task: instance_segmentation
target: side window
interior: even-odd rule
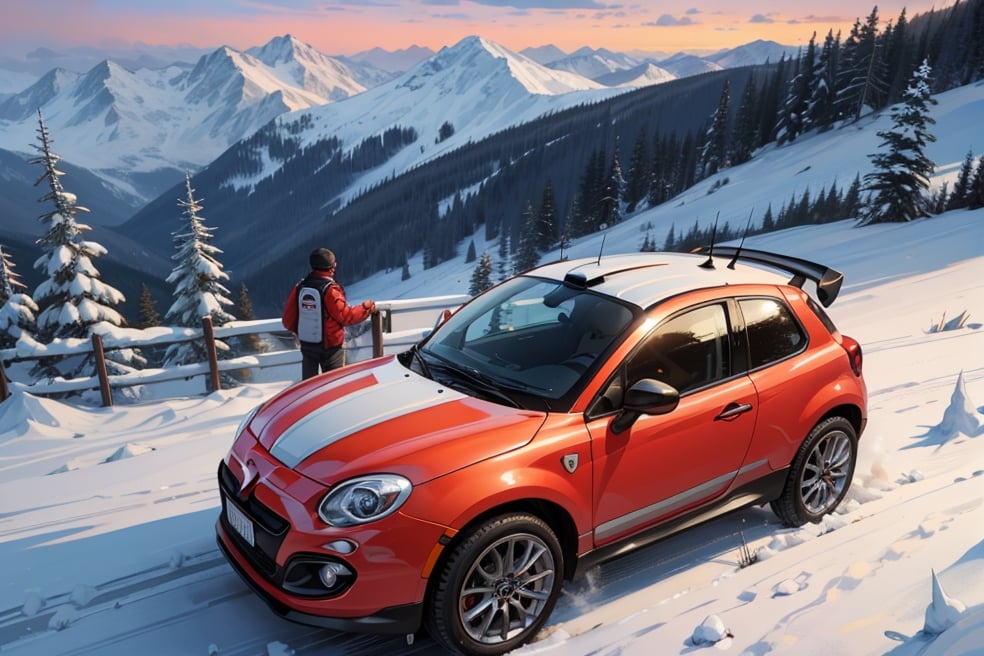
[[[807,344],[804,332],[786,305],[774,298],[747,298],[738,300],[745,323],[749,346],[749,368],[754,369],[785,358],[803,350]]]
[[[731,375],[727,314],[723,305],[715,304],[689,310],[663,323],[644,339],[642,345],[628,360],[626,373],[629,384],[643,378],[654,378],[670,384],[682,393],[726,378]]]

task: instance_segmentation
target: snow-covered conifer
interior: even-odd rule
[[[176,250],[172,257],[177,263],[166,280],[175,285],[174,293],[175,299],[164,317],[167,324],[189,327],[200,327],[202,318],[210,315],[214,325],[218,327],[236,318],[223,308],[234,304],[228,297],[230,291],[220,282],[229,278],[216,258],[222,251],[211,244],[213,228],[206,227],[199,213],[202,209],[201,201],[194,198],[194,190],[191,185],[190,174],[186,174],[186,198],[177,200],[188,225],[172,233]],[[204,361],[206,357],[204,346],[197,341],[172,344],[165,357],[165,366],[170,366]],[[216,339],[217,350],[228,351],[228,345]]]
[[[26,289],[26,285],[21,281],[19,275],[14,270],[14,264],[8,252],[0,244],[0,305],[6,303],[8,299],[16,293],[20,293]]]
[[[487,252],[483,252],[479,259],[471,277],[469,291],[468,293],[473,296],[478,294],[492,286],[492,274],[493,268],[491,258]]]
[[[46,342],[54,338],[87,337],[93,324],[103,322],[122,327],[124,319],[112,306],[117,305],[125,300],[122,293],[101,281],[93,260],[107,252],[100,244],[84,240],[82,236],[91,226],[74,221],[76,213],[90,210],[77,204],[76,196],[64,190],[59,177],[65,174],[56,167],[61,158],[50,149],[52,142],[39,110],[38,114],[40,146],[34,146],[42,155],[30,161],[42,165],[45,170],[35,185],[47,180],[50,190],[39,201],[53,201],[54,209],[38,218],[46,226],[46,232],[37,242],[45,251],[33,265],[47,277],[35,290],[33,297],[39,308],[37,321],[40,338]]]
[[[51,150],[52,141],[39,109],[38,116],[40,146],[34,145],[41,155],[29,162],[44,166],[44,171],[34,185],[47,181],[50,191],[38,200],[53,202],[54,209],[38,218],[46,226],[46,233],[36,241],[45,251],[33,264],[46,277],[35,290],[33,297],[38,309],[36,324],[40,342],[49,343],[54,339],[87,338],[94,332],[104,334],[125,324],[124,318],[114,307],[126,299],[120,291],[102,281],[93,260],[108,252],[99,243],[83,240],[83,233],[92,229],[88,225],[76,222],[75,214],[90,211],[77,203],[76,196],[64,190],[59,178],[65,174],[56,167],[61,157]],[[92,354],[83,358],[47,359],[39,361],[34,370],[35,375],[67,375],[92,374]],[[136,350],[108,350],[106,356],[111,374],[132,371],[131,365],[141,366],[145,361]]]
[[[14,265],[9,253],[0,246],[0,348],[10,348],[14,346],[19,338],[23,335],[32,339],[36,331],[36,315],[38,308],[29,295],[25,293],[26,287],[20,280],[14,269]]]
[[[870,155],[875,170],[864,176],[864,189],[869,193],[861,213],[861,223],[905,222],[928,215],[924,193],[929,187],[929,179],[936,165],[924,154],[925,145],[936,140],[928,131],[928,126],[936,122],[928,114],[928,106],[938,104],[932,96],[929,80],[931,72],[929,62],[925,60],[914,72],[903,96],[903,102],[892,109],[893,128],[876,133],[882,140],[883,151]]]

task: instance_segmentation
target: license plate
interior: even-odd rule
[[[226,506],[226,512],[227,518],[230,524],[243,539],[251,546],[255,546],[254,529],[253,524],[249,518],[231,503],[227,501]]]

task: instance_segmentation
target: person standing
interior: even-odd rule
[[[365,300],[359,305],[349,306],[343,288],[334,279],[337,263],[334,253],[326,248],[318,248],[311,253],[309,259],[311,270],[308,275],[294,286],[284,305],[282,320],[283,326],[299,339],[302,358],[302,380],[344,366],[345,354],[343,346],[345,326],[357,324],[369,318],[375,310],[375,303],[371,300]]]

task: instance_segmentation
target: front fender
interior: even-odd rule
[[[570,517],[578,536],[590,533],[592,525],[592,469],[590,439],[580,414],[560,417],[550,417],[532,441],[522,448],[488,459],[415,487],[402,512],[426,521],[442,524],[457,533],[476,518],[503,506],[533,500],[549,502],[562,509]],[[565,461],[572,470],[565,469]]]

